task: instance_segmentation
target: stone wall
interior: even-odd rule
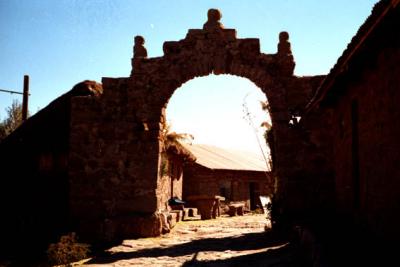
[[[302,118],[300,123],[291,127],[290,132],[293,137],[296,141],[292,143],[292,149],[290,152],[293,160],[287,169],[287,177],[284,194],[278,196],[285,199],[282,204],[284,209],[288,211],[284,216],[289,216],[288,221],[297,222],[325,221],[329,219],[334,211],[334,180],[335,176],[332,159],[332,132],[331,128],[332,122],[332,110],[327,109],[310,112]]]
[[[167,175],[165,176],[164,176],[159,179],[159,183],[157,187],[157,194],[160,195],[159,200],[158,206],[160,210],[167,211],[168,211],[169,207],[168,206],[168,201],[171,197],[171,177]]]
[[[145,39],[140,36],[135,37],[134,53],[131,76],[126,78],[103,78],[104,95],[99,99],[75,98],[72,102],[70,146],[70,166],[69,170],[71,197],[70,206],[76,228],[83,229],[88,238],[112,239],[119,236],[127,237],[136,230],[120,229],[118,220],[130,221],[133,229],[138,217],[149,218],[149,221],[159,217],[160,213],[165,207],[165,191],[159,189],[165,187],[164,178],[159,174],[162,146],[161,135],[165,117],[165,109],[170,98],[176,89],[188,80],[211,74],[229,74],[247,78],[257,85],[266,95],[270,104],[275,144],[274,150],[277,156],[275,163],[277,176],[282,182],[281,192],[287,192],[288,168],[292,165],[294,154],[290,153],[298,140],[290,132],[290,119],[305,105],[320,78],[292,76],[295,64],[291,51],[288,33],[282,32],[279,36],[277,53],[269,54],[260,53],[259,39],[237,39],[235,29],[224,29],[219,21],[221,14],[216,10],[210,10],[208,20],[202,29],[190,29],[183,40],[165,42],[163,46],[164,56],[156,58],[148,58],[144,45]]]
[[[70,147],[70,166],[69,170],[70,182],[70,204],[73,222],[76,228],[81,230],[87,240],[113,240],[120,237],[140,236],[142,219],[138,223],[138,218],[147,218],[148,228],[160,219],[154,214],[158,208],[156,191],[160,182],[158,176],[159,152],[158,130],[149,129],[149,125],[138,119],[136,113],[138,108],[135,104],[136,100],[130,102],[127,94],[129,86],[129,79],[111,79],[103,78],[104,96],[100,99],[83,98],[74,98],[72,102]],[[150,235],[157,235],[161,232],[155,232]],[[121,228],[121,223],[128,225]],[[148,236],[149,231],[143,232]]]

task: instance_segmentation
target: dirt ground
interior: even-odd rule
[[[228,217],[222,217],[213,220],[199,221],[189,221],[179,222],[170,233],[158,238],[144,238],[132,240],[126,240],[120,245],[116,246],[93,258],[73,265],[76,266],[272,266],[276,267],[301,266],[295,252],[295,247],[286,240],[269,231],[265,231],[266,220],[265,215],[255,214],[249,214],[244,216]]]

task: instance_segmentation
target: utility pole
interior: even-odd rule
[[[22,108],[22,121],[26,121],[28,114],[28,99],[30,94],[29,93],[29,77],[28,75],[24,75],[23,92],[21,92],[9,90],[0,89],[0,92],[10,93],[11,94],[19,94],[23,95]]]
[[[25,121],[27,120],[28,114],[28,105],[29,87],[29,77],[28,75],[24,75],[23,93],[22,111],[22,120]]]

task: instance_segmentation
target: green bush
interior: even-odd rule
[[[60,265],[65,264],[69,264],[73,262],[78,261],[82,259],[87,258],[90,251],[89,249],[89,245],[77,242],[77,238],[75,233],[70,233],[61,237],[59,243],[50,244],[47,253],[48,259],[50,264]]]

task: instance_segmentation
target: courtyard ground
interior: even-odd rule
[[[217,219],[202,221],[198,220],[179,222],[171,232],[161,237],[153,238],[144,238],[132,240],[126,240],[120,245],[113,247],[89,260],[82,261],[74,266],[272,266],[277,267],[302,266],[296,254],[296,247],[285,238],[270,231],[264,231],[267,220],[263,214],[248,214],[244,216],[228,217],[223,216]]]

